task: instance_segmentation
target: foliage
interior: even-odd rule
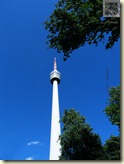
[[[111,136],[106,142],[103,147],[105,154],[104,159],[107,160],[120,160],[120,136],[115,137],[117,136]]]
[[[85,118],[82,116],[81,116],[79,112],[77,112],[73,109],[72,109],[68,111],[66,109],[64,112],[64,116],[62,117],[63,127],[63,132],[61,136],[60,137],[61,149],[61,153],[60,160],[93,160],[100,159],[102,151],[102,147],[100,138],[97,134],[93,133],[92,128],[85,122]]]
[[[113,124],[118,126],[120,130],[120,86],[117,87],[112,87],[109,92],[109,97],[110,95],[109,100],[109,104],[104,111],[109,119],[112,123]]]
[[[106,45],[106,49],[111,48],[112,48],[115,43],[116,42],[117,42],[120,36],[120,18],[114,17],[103,17],[103,1],[101,0],[59,0],[54,11],[51,15],[46,21],[45,24],[45,28],[49,31],[49,35],[47,36],[49,40],[48,43],[50,48],[56,48],[58,52],[62,52],[64,53],[64,57],[65,61],[69,56],[69,53],[72,53],[72,51],[80,47],[85,45],[85,43],[98,45],[99,44],[97,43],[102,41],[104,43],[106,35],[108,39]]]
[[[109,119],[113,125],[117,125],[119,128],[120,131],[120,86],[117,87],[111,87],[109,91],[109,104],[105,109],[104,111]],[[118,136],[111,136],[106,142],[103,147],[104,153],[104,159],[111,160],[120,160],[120,135]]]

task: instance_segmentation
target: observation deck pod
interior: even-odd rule
[[[50,80],[53,85],[53,81],[56,80],[58,83],[59,85],[60,81],[60,76],[61,76],[60,72],[55,69],[56,70],[53,70],[50,74]]]

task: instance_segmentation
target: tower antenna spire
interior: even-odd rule
[[[54,58],[54,70],[58,69],[57,68],[56,58]]]

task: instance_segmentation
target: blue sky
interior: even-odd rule
[[[95,132],[101,136],[102,143],[112,135],[117,135],[118,133],[117,127],[111,125],[103,111],[107,104],[108,95],[106,87],[107,85],[110,87],[119,85],[120,81],[120,42],[116,43],[113,49],[106,51],[103,44],[100,43],[98,47],[86,45],[79,49],[74,51],[69,59],[64,63],[62,54],[57,54],[56,50],[47,49],[48,45],[45,43],[47,40],[47,32],[44,27],[43,23],[50,15],[54,9],[54,5],[58,0],[17,0],[0,0],[0,159],[3,160],[48,160],[49,156],[50,131],[51,117],[52,93],[52,86],[49,80],[49,75],[53,68],[53,61],[55,56],[57,60],[58,69],[61,73],[61,82],[59,86],[60,114],[62,116],[65,108],[66,109],[74,108],[86,117],[86,121],[91,125]],[[108,81],[106,78],[106,70],[108,66]]]

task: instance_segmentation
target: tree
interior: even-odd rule
[[[111,87],[109,91],[109,100],[108,98],[109,102],[107,103],[109,103],[107,107],[106,107],[104,111],[109,119],[113,125],[117,125],[119,128],[120,131],[120,86],[116,87]],[[106,142],[103,147],[104,153],[104,159],[113,160],[120,160],[120,133],[119,136],[111,136]]]
[[[111,160],[120,160],[120,136],[111,136],[106,142],[103,147],[104,151],[104,158],[102,159]]]
[[[69,54],[73,52],[73,50],[85,45],[85,43],[98,45],[98,43],[102,41],[104,43],[107,38],[106,49],[111,48],[112,48],[115,43],[116,42],[117,42],[120,36],[120,18],[116,17],[103,17],[103,1],[101,0],[59,0],[57,5],[55,9],[49,18],[46,20],[45,24],[45,28],[49,31],[48,40],[49,47],[57,49],[58,52],[63,52],[64,54],[64,60],[66,60],[69,56]]]
[[[64,112],[64,116],[62,118],[63,126],[62,130],[63,132],[61,136],[60,137],[61,149],[61,153],[60,160],[93,160],[100,159],[102,155],[102,147],[100,138],[98,134],[93,133],[92,128],[85,122],[85,118],[82,116],[81,116],[79,112],[77,112],[73,109],[69,110],[65,110]]]
[[[109,97],[108,101],[109,99],[108,105],[105,109],[104,111],[109,119],[113,125],[117,125],[119,128],[120,131],[120,86],[116,87],[111,87],[109,91]]]

